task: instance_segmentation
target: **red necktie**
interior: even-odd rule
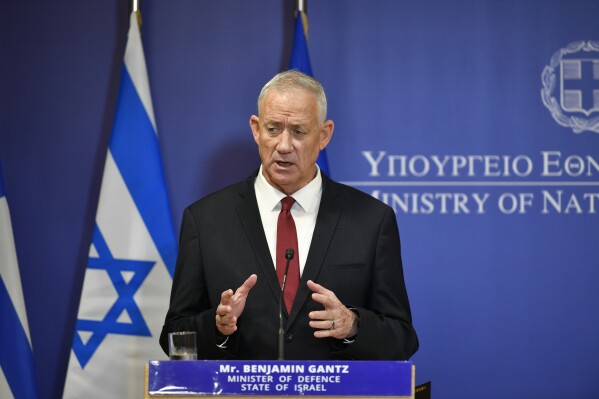
[[[287,261],[285,257],[286,250],[290,248],[294,250],[294,255],[290,262],[289,267],[284,295],[284,301],[289,314],[299,286],[299,260],[297,236],[296,227],[290,211],[292,206],[295,201],[292,197],[287,196],[281,200],[282,206],[278,219],[277,229],[276,270],[280,285],[282,283]]]

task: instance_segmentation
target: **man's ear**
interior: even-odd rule
[[[325,121],[321,128],[320,133],[320,150],[322,151],[327,146],[331,139],[333,134],[334,128],[334,123],[332,120],[329,120]]]
[[[259,125],[259,120],[258,116],[254,115],[253,114],[250,118],[249,122],[255,142],[258,143],[259,137],[259,130],[260,132]]]

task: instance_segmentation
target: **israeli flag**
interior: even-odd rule
[[[0,398],[5,399],[17,398],[34,399],[38,397],[37,386],[35,375],[32,346],[16,253],[9,210],[2,179],[2,169],[0,165]]]
[[[149,360],[165,358],[158,341],[168,304],[176,254],[176,243],[166,190],[144,56],[136,12],[131,15],[115,119],[106,160],[92,241],[83,286],[63,398],[143,398],[144,366]]]
[[[303,2],[299,1],[300,7],[296,12],[293,43],[288,69],[294,69],[310,76],[313,76],[307,44],[307,17],[303,9]],[[317,161],[318,166],[326,175],[330,176],[329,172],[328,157],[327,159],[326,148],[319,153]]]

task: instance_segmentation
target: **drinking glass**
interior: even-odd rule
[[[169,333],[169,358],[172,360],[197,360],[196,332],[186,331],[181,332],[175,332]]]

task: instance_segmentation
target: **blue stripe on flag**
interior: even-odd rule
[[[304,29],[302,18],[302,13],[298,11],[297,14],[295,24],[293,45],[289,65],[289,69],[294,69],[304,73],[310,76],[313,76]],[[318,166],[320,167],[321,171],[330,176],[326,148],[319,153],[317,161]]]
[[[13,394],[16,399],[22,398],[26,399],[38,397],[36,385],[32,351],[30,345],[7,290],[4,282],[0,277],[0,365]]]
[[[110,145],[110,151],[157,248],[172,277],[174,273],[177,249],[163,171],[157,136],[149,118],[127,70],[125,65],[123,70],[118,102]]]

